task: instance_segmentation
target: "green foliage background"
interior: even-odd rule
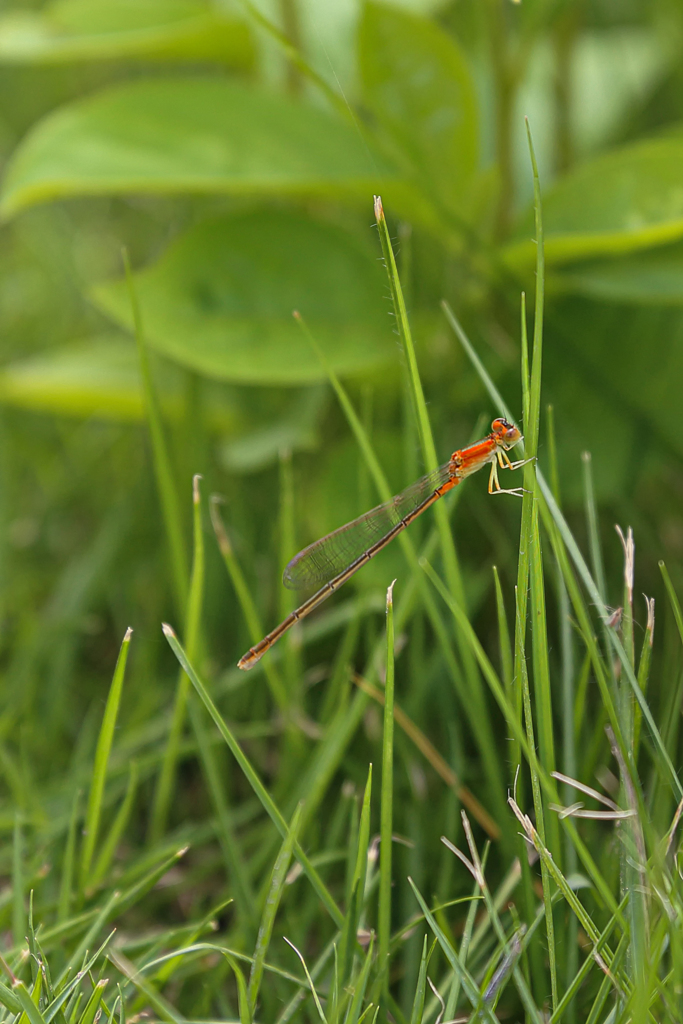
[[[234,953],[252,956],[268,880],[285,896],[275,928],[313,961],[331,940],[331,924],[303,879],[284,885],[295,834],[277,856],[278,836],[182,680],[159,623],[173,622],[222,711],[288,821],[304,798],[299,838],[340,900],[352,891],[358,830],[379,828],[377,804],[356,817],[370,762],[381,762],[381,711],[369,701],[352,721],[353,681],[382,637],[385,588],[395,577],[397,598],[411,571],[398,544],[378,557],[314,620],[247,676],[233,666],[255,638],[238,587],[243,579],[265,630],[287,613],[296,599],[279,584],[282,568],[299,548],[378,503],[377,491],[327,376],[339,374],[395,492],[424,473],[419,431],[374,222],[372,196],[383,195],[439,459],[484,433],[496,412],[439,304],[445,299],[471,338],[487,372],[521,423],[519,292],[534,296],[536,255],[526,114],[539,161],[547,261],[543,402],[552,404],[563,509],[586,550],[584,451],[590,451],[611,605],[623,604],[622,549],[612,523],[634,527],[638,553],[636,592],[664,598],[656,560],[666,559],[675,585],[682,583],[683,199],[683,10],[677,0],[374,2],[305,0],[55,0],[4,7],[0,18],[0,216],[0,821],[4,833],[0,925],[15,953],[23,943],[30,890],[58,972],[94,950],[115,917],[121,930],[115,967],[129,982],[142,961],[191,943],[215,925]],[[508,728],[487,696],[483,734],[453,680],[421,590],[398,634],[397,701],[499,824],[488,866],[499,883],[511,865],[516,826],[506,806]],[[469,895],[473,881],[438,842],[442,832],[462,846],[458,797],[398,730],[394,787],[394,931],[418,912],[408,873],[433,905]],[[467,611],[490,658],[500,663],[494,562],[509,613],[514,603],[520,510],[513,498],[490,499],[476,477],[450,509]],[[131,1013],[146,1007],[163,1019],[245,1019],[230,961],[203,950],[154,969],[153,990],[126,988]],[[94,849],[81,837],[102,713],[119,647],[128,626],[133,633]],[[647,693],[674,764],[679,764],[680,665],[675,624],[661,600],[658,682]],[[594,680],[576,664],[576,775],[592,786],[612,758]],[[129,252],[152,382],[170,459],[161,489],[122,259]],[[402,944],[390,985],[393,1014],[410,1020],[416,989],[425,984],[419,928]],[[202,473],[203,608],[193,636],[185,635],[192,538],[192,476]],[[291,979],[269,974],[257,1019],[276,1020],[295,991]],[[554,681],[562,670],[562,594],[550,586],[550,669]],[[206,497],[218,495],[231,547],[228,574],[214,537]],[[280,970],[301,973],[295,954],[278,937],[267,956]],[[652,795],[651,817],[664,832],[676,804],[660,791]],[[529,974],[539,1006],[546,1002],[539,945]],[[608,844],[600,868],[617,889],[620,858]],[[451,670],[467,680],[472,657],[455,645]],[[543,419],[538,459],[550,471],[550,437]],[[636,646],[642,642],[647,610],[635,597]],[[460,937],[468,907],[440,920]],[[291,315],[296,308],[323,352],[323,361]],[[598,983],[568,1010],[579,1020]],[[412,530],[418,550],[433,524],[419,522]],[[318,1020],[311,998],[293,1012]],[[376,911],[366,908],[363,927],[376,928]],[[167,860],[189,843],[181,868]],[[103,911],[114,890],[129,897]],[[558,695],[554,726],[567,718]],[[437,952],[429,975],[447,968]]]

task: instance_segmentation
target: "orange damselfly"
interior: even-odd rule
[[[498,468],[516,469],[526,461],[512,462],[506,452],[523,439],[519,429],[501,417],[493,420],[491,432],[483,439],[461,450],[455,451],[447,463],[419,480],[400,494],[306,547],[293,558],[284,570],[283,581],[286,587],[297,590],[317,585],[319,589],[240,659],[238,668],[250,670],[282,635],[316,608],[440,497],[485,465],[491,464],[488,492],[522,494],[522,488],[502,489],[498,480]]]

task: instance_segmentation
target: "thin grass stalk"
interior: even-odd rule
[[[97,744],[85,821],[84,833],[85,837],[82,849],[80,869],[80,892],[82,898],[90,881],[90,872],[93,855],[98,840],[99,826],[108,766],[119,710],[132,629],[128,627],[124,636],[118,656],[106,704]]]
[[[361,1018],[361,1009],[371,969],[374,964],[374,934],[370,940],[363,965],[356,979],[353,988],[353,994],[346,1020],[346,1024],[360,1024]]]
[[[306,985],[299,983],[300,987],[278,1017],[274,1024],[287,1024],[298,1010],[301,1003],[310,992]],[[336,948],[336,938],[334,938],[325,947],[310,971],[310,976],[312,981],[316,981],[326,967],[328,961],[333,954]]]
[[[451,609],[454,616],[458,618],[469,639],[483,675],[514,737],[518,742],[525,758],[529,764],[533,762],[536,773],[549,801],[555,803],[559,803],[559,795],[554,780],[546,774],[536,755],[534,748],[529,747],[525,732],[514,709],[507,700],[503,686],[486,655],[476,634],[463,610],[459,608],[443,583],[430,565],[423,558],[422,563],[426,573],[445,602]],[[616,908],[616,903],[609,887],[604,880],[587,848],[578,835],[574,826],[569,818],[564,818],[562,823],[565,830],[570,834],[571,840],[586,871],[598,890],[602,899],[613,913]]]
[[[294,845],[297,840],[301,818],[301,804],[296,810],[288,831],[272,870],[267,898],[259,928],[248,985],[248,997],[251,1016],[255,1014],[267,953],[271,939],[277,913],[283,894],[290,863],[292,858]]]
[[[493,570],[496,600],[500,656],[501,660],[501,674],[509,700],[512,700],[513,668],[513,660],[512,647],[503,594],[497,567],[493,565]],[[519,756],[515,756],[515,752],[511,750],[510,759],[511,765],[516,765],[519,761]]]
[[[422,385],[407,311],[381,198],[375,196],[374,209],[382,252],[387,272],[397,325],[402,342],[408,369],[407,375],[413,402],[425,467],[429,473],[437,468],[438,460]],[[434,508],[435,520],[439,534],[447,581],[458,602],[464,606],[465,597],[461,574],[453,536],[449,526],[447,511],[440,502]],[[483,688],[476,664],[467,645],[458,636],[458,647],[469,690],[479,701],[483,701]]]
[[[585,959],[572,981],[568,984],[567,988],[550,1019],[549,1024],[558,1024],[564,1017],[568,1017],[575,997],[591,970],[596,970],[596,959],[601,953],[618,920],[618,915],[614,914],[610,919]],[[625,909],[629,898],[627,894],[622,900],[618,909],[621,914]]]
[[[406,530],[397,537],[411,570],[431,624],[435,632],[450,675],[463,706],[469,716],[475,738],[479,746],[491,789],[491,800],[495,803],[498,820],[505,836],[505,823],[508,818],[501,795],[505,789],[499,763],[496,744],[487,712],[479,675],[475,672],[473,677],[464,677],[453,651],[448,631],[419,569],[419,560],[412,540]],[[344,388],[300,315],[295,312],[295,318],[300,325],[326,371],[368,466],[381,500],[390,501],[392,494],[365,430]],[[444,502],[437,502],[433,509],[438,510]]]
[[[518,602],[528,577],[531,583],[532,645],[540,760],[549,775],[555,768],[552,716],[552,702],[547,654],[548,644],[542,559],[537,506],[535,502],[536,480],[533,463],[524,467],[525,489],[532,493],[524,493],[520,542],[520,562],[527,560],[521,554],[522,550],[530,552],[530,564],[518,573]],[[536,282],[533,345],[528,398],[525,402],[525,442],[528,447],[527,458],[536,459],[539,438],[544,305],[545,261],[541,195],[538,169],[528,119],[526,127],[533,176],[536,247]],[[553,1009],[558,1000],[554,923],[549,878],[542,863],[543,898],[545,907],[552,1001]],[[545,824],[540,782],[531,764],[532,793],[537,827],[545,843]],[[526,624],[526,600],[524,596],[518,618],[520,626],[517,670],[522,670]],[[525,691],[524,699],[527,734],[530,749],[535,745],[530,703]],[[559,836],[556,819],[552,819],[550,843],[555,856],[560,857]],[[529,685],[525,665],[521,677],[523,688]]]
[[[581,926],[592,943],[596,945],[601,937],[592,919],[565,877],[556,864],[547,846],[543,843],[537,830],[528,815],[522,813],[514,799],[510,796],[509,803],[526,834],[548,869],[562,896],[576,916]],[[614,955],[605,942],[604,947],[604,958],[607,964],[611,967]],[[624,933],[628,932],[625,920],[621,914],[618,907],[614,909]]]
[[[642,714],[648,726],[653,743],[655,756],[659,759],[661,768],[669,779],[677,801],[683,798],[683,787],[649,708],[641,691],[626,652],[615,631],[610,629],[608,633],[609,643],[622,665],[622,669],[641,708]],[[607,619],[607,610],[575,541],[569,530],[565,520],[540,472],[538,480],[550,514],[555,522],[568,552],[582,579],[590,597],[597,607],[598,615]],[[617,734],[617,741],[626,761],[630,760],[629,752],[625,746],[622,738]],[[619,729],[618,720],[615,726]]]
[[[387,590],[386,607],[386,673],[382,757],[382,773],[380,827],[380,866],[378,932],[378,955],[379,973],[384,976],[383,990],[388,992],[388,962],[391,932],[392,850],[393,818],[394,696],[394,647],[393,582]]]
[[[185,610],[189,582],[188,577],[188,561],[182,521],[181,506],[176,482],[173,473],[166,439],[164,431],[160,405],[152,377],[139,303],[127,249],[122,253],[137,343],[144,400],[153,453],[153,464],[161,501],[163,519],[169,545],[177,610],[181,612]]]
[[[654,633],[655,615],[654,598],[645,598],[647,609],[647,621],[638,668],[638,683],[645,696],[648,684]],[[634,727],[633,750],[634,763],[637,763],[639,749],[642,714],[640,707],[636,705],[634,709]]]
[[[410,1019],[410,1024],[422,1024],[424,1009],[426,990],[426,976],[427,968],[431,954],[436,944],[436,939],[434,940],[429,955],[427,949],[427,937],[426,933],[423,939],[423,944],[414,999]]]
[[[256,795],[283,838],[287,835],[288,825],[225,722],[171,627],[165,623],[162,628],[166,638],[180,664],[189,677],[203,703],[248,780]],[[295,854],[310,882],[337,926],[341,929],[344,917],[297,841],[295,845]]]
[[[26,927],[26,913],[24,905],[24,860],[22,822],[21,812],[17,809],[14,816],[14,824],[12,854],[12,936],[15,947],[19,947],[23,943]]]
[[[210,502],[211,519],[219,549],[237,596],[252,644],[256,644],[264,636],[264,630],[254,602],[239,564],[236,558],[226,529],[219,512],[220,499],[216,495],[212,495]],[[263,671],[272,696],[281,714],[286,717],[288,704],[286,687],[272,658],[265,658],[254,669]]]
[[[92,885],[99,885],[110,867],[121,838],[130,819],[137,791],[137,786],[139,773],[137,760],[133,760],[130,764],[128,785],[123,801],[107,835],[101,844],[101,848],[92,873]]]
[[[465,812],[462,812],[463,823],[472,860],[473,875],[479,884],[491,924],[500,944],[504,957],[509,958],[512,951],[511,943],[506,934],[499,916],[498,911],[487,884],[481,860],[475,845],[470,825]],[[542,1024],[540,1015],[517,962],[513,959],[512,973],[518,993],[528,1016],[536,1024]],[[487,985],[482,996],[486,1000]],[[456,849],[446,841],[451,849]]]
[[[183,1024],[183,1018],[166,999],[157,992],[155,987],[140,973],[132,962],[120,951],[110,951],[108,957],[114,965],[140,993],[153,1009],[160,1019],[175,1024]]]
[[[459,948],[459,957],[463,965],[467,964],[468,955],[479,902],[481,891],[476,878]],[[459,1000],[461,984],[459,975],[454,974],[446,1006],[445,1019],[450,1021],[454,1017]]]
[[[190,693],[190,682],[185,672],[179,671],[169,733],[153,803],[150,830],[150,837],[157,842],[165,832],[173,796],[177,767],[186,719],[188,698]],[[193,658],[196,653],[199,635],[204,584],[204,548],[201,524],[200,476],[194,476],[193,481],[193,525],[194,547],[192,573],[185,614],[187,645]]]
[[[367,875],[372,785],[372,765],[370,763],[363,799],[355,849],[354,867],[347,893],[347,910],[339,946],[340,989],[343,989],[351,979],[354,957],[357,946],[357,934],[364,903]]]
[[[473,1009],[480,1011],[480,1015],[491,1024],[498,1024],[490,1006],[485,1004],[481,1007],[479,989],[472,975],[453,948],[451,943],[437,922],[422,896],[410,877],[408,881],[413,891],[424,916],[437,939],[441,949],[459,981],[462,988]]]
[[[592,470],[592,457],[590,452],[584,451],[581,456],[583,467],[584,501],[592,569],[597,588],[602,599],[606,604],[606,589],[602,548],[600,540],[597,508],[594,489]]]
[[[58,923],[65,923],[69,918],[73,889],[76,861],[76,846],[77,826],[80,815],[80,808],[81,792],[77,791],[73,798],[64,856],[61,873],[57,914]]]
[[[200,707],[195,700],[190,700],[190,717],[197,748],[207,787],[217,819],[217,836],[223,855],[228,877],[231,881],[236,905],[241,919],[247,926],[255,928],[257,918],[256,909],[256,899],[250,879],[249,873],[236,838],[230,815],[222,774],[218,766],[215,752],[212,748]]]
[[[282,450],[279,459],[279,532],[280,564],[283,569],[298,548],[296,537],[294,506],[294,483],[291,450]],[[300,652],[300,629],[296,624],[284,639],[285,645],[284,662],[288,705],[297,708],[300,704],[300,695],[299,691],[302,672]],[[284,619],[293,608],[292,592],[283,587],[279,587],[279,619]]]
[[[448,786],[452,788],[457,797],[492,840],[500,840],[501,833],[496,823],[468,788],[463,785],[458,777],[427,737],[397,703],[394,703],[394,720]],[[385,694],[356,674],[353,681],[375,701],[383,707],[385,706]]]

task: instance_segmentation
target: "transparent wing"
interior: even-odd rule
[[[398,495],[310,545],[297,554],[284,569],[283,580],[285,587],[296,590],[322,585],[337,576],[366,551],[391,531],[399,522],[413,511],[440,486],[448,480],[450,463],[446,463],[434,472],[426,475]]]

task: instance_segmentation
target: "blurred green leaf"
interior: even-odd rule
[[[362,371],[392,357],[392,346],[380,264],[372,250],[343,230],[296,213],[266,208],[197,224],[178,239],[156,265],[137,274],[137,285],[148,342],[165,355],[209,377],[241,383],[265,385],[296,385],[325,379],[318,359],[291,313],[298,308],[337,371],[344,374]],[[125,283],[119,281],[100,285],[93,292],[97,305],[125,327],[131,327],[131,312]]]
[[[66,196],[142,192],[166,194],[176,192],[243,194],[343,194],[366,197],[378,189],[387,170],[370,152],[358,131],[326,112],[256,88],[251,88],[217,77],[158,79],[128,82],[65,106],[38,122],[12,156],[0,195],[0,213],[6,217],[32,204]]]
[[[55,0],[40,12],[20,11],[9,12],[0,17],[0,61],[15,62],[55,63],[68,61],[131,58],[174,60],[216,60],[238,66],[250,66],[255,56],[248,26],[225,9],[204,0],[115,0]]]
[[[646,253],[603,262],[592,262],[555,275],[551,283],[552,288],[557,292],[580,294],[606,301],[652,305],[683,305],[683,245],[677,244]]]
[[[622,253],[672,241],[683,236],[683,188],[681,184],[681,167],[683,163],[683,135],[674,135],[615,150],[581,166],[556,183],[544,196],[545,251],[548,262],[563,263],[610,253]],[[526,217],[517,233],[518,239],[504,250],[505,260],[514,267],[528,269],[535,258],[531,219]]]
[[[418,181],[425,192],[435,191],[444,206],[462,213],[467,210],[478,157],[476,96],[468,65],[456,42],[431,21],[384,4],[366,3],[360,29],[359,55],[365,100],[386,136],[385,142],[392,155]]]
[[[136,347],[130,339],[119,335],[105,335],[8,364],[0,370],[0,402],[31,410],[81,417],[91,417],[125,422],[143,420],[143,399],[139,376],[139,361]],[[166,414],[176,418],[183,413],[182,374],[171,365],[155,365],[155,376],[158,380]],[[207,420],[216,428],[225,430],[234,426],[236,418],[225,401],[214,401],[207,402]]]

